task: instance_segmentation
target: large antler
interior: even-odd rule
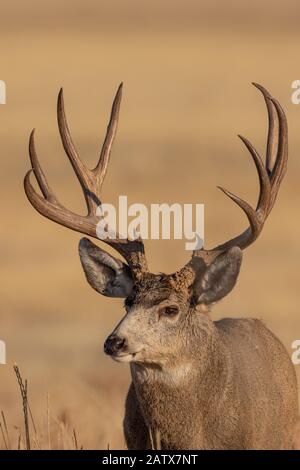
[[[254,161],[259,176],[260,190],[258,202],[255,210],[245,201],[220,186],[220,189],[239,206],[243,209],[249,220],[250,227],[238,236],[217,247],[213,250],[226,250],[234,245],[244,249],[250,245],[257,239],[272,208],[275,202],[281,182],[286,171],[288,155],[288,133],[286,116],[278,101],[271,96],[267,90],[257,83],[253,84],[262,92],[267,106],[269,119],[269,128],[267,144],[266,161],[266,167],[260,156],[251,143],[245,137],[239,136],[249,151]],[[276,113],[278,120],[278,125],[276,119]]]
[[[57,110],[58,126],[64,148],[83,190],[88,211],[86,217],[76,214],[66,208],[59,202],[48,183],[40,165],[35,148],[34,129],[30,135],[29,150],[32,168],[25,176],[24,185],[26,194],[30,202],[37,211],[44,216],[66,227],[98,239],[97,228],[101,215],[99,210],[101,206],[100,195],[101,189],[106,173],[112,145],[116,134],[122,93],[122,83],[118,89],[112,107],[110,119],[98,163],[93,170],[88,169],[79,158],[70,134],[64,110],[63,90],[61,89],[58,97]],[[127,261],[134,275],[137,276],[148,269],[142,240],[130,240],[122,238],[117,234],[114,239],[106,238],[102,240],[118,251]],[[31,185],[30,178],[31,171],[33,171],[43,196],[39,195]]]
[[[258,173],[260,188],[258,202],[255,210],[245,201],[239,197],[233,194],[223,187],[219,187],[224,193],[244,211],[248,219],[250,225],[244,232],[232,239],[209,250],[202,249],[194,251],[192,258],[188,264],[181,269],[178,273],[181,277],[194,278],[194,263],[198,263],[202,259],[207,265],[217,256],[221,253],[235,246],[244,249],[251,245],[258,237],[262,230],[265,222],[274,205],[280,185],[286,171],[288,155],[288,137],[287,120],[284,112],[278,101],[272,97],[266,89],[257,83],[252,84],[260,90],[264,97],[267,106],[269,125],[266,155],[266,164],[264,164],[260,156],[254,147],[246,138],[239,135],[239,137],[245,145],[254,161]]]

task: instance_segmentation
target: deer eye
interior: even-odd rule
[[[165,306],[167,307],[163,307],[160,311],[160,315],[171,317],[173,317],[177,315],[179,310],[177,306]]]

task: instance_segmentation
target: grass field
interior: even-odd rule
[[[83,159],[91,166],[96,161],[106,126],[112,98],[120,81],[124,81],[124,94],[118,135],[104,187],[103,202],[116,202],[120,193],[128,195],[129,202],[205,203],[206,246],[210,246],[240,232],[246,223],[241,212],[215,188],[219,183],[253,203],[257,196],[257,180],[253,164],[236,136],[239,132],[250,139],[264,153],[267,125],[264,103],[251,81],[262,83],[282,104],[287,113],[290,133],[290,158],[288,172],[275,207],[259,240],[245,255],[238,285],[232,294],[216,307],[213,314],[216,319],[226,316],[253,316],[261,318],[281,339],[290,352],[292,340],[300,339],[299,239],[300,107],[291,103],[291,82],[299,78],[298,50],[299,38],[299,3],[295,1],[228,2],[184,0],[140,2],[136,0],[43,2],[6,0],[1,5],[0,33],[1,77],[7,84],[7,104],[0,107],[1,204],[0,285],[0,336],[7,344],[7,366],[0,366],[0,410],[4,411],[13,447],[17,447],[21,428],[24,440],[22,405],[13,366],[16,361],[28,383],[28,395],[43,447],[48,447],[50,431],[51,448],[74,447],[73,428],[80,448],[123,448],[122,421],[125,395],[129,382],[129,371],[126,365],[112,363],[102,352],[104,340],[122,315],[122,301],[100,297],[86,284],[76,250],[80,236],[44,219],[32,209],[23,193],[23,177],[30,166],[27,148],[30,130],[35,126],[37,148],[44,168],[55,191],[66,206],[78,211],[84,211],[83,199],[60,142],[56,122],[56,97],[60,87],[64,86],[66,107],[74,140]],[[151,270],[171,272],[189,259],[183,241],[146,241]],[[5,446],[0,434],[0,448]]]

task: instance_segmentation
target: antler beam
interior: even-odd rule
[[[257,83],[252,84],[260,90],[264,97],[268,111],[269,125],[266,156],[266,166],[263,162],[259,154],[250,142],[244,136],[238,135],[250,153],[256,167],[259,179],[260,189],[258,201],[255,211],[246,201],[233,194],[223,187],[219,187],[224,193],[244,211],[248,219],[250,226],[244,232],[232,239],[210,250],[198,250],[194,252],[194,256],[200,257],[204,254],[225,251],[234,246],[244,249],[251,245],[258,237],[262,230],[265,222],[275,202],[279,189],[282,180],[286,171],[288,155],[288,137],[287,120],[284,112],[278,101],[272,97],[266,89]]]
[[[55,222],[71,229],[98,239],[96,229],[101,217],[97,211],[101,206],[100,195],[102,186],[106,173],[113,142],[116,134],[122,93],[122,83],[118,89],[112,107],[110,119],[98,163],[95,168],[91,170],[86,167],[80,159],[72,140],[66,118],[64,107],[63,90],[61,89],[58,96],[57,113],[58,125],[63,146],[83,190],[88,212],[86,216],[76,214],[64,207],[58,200],[49,185],[40,165],[35,147],[34,130],[30,133],[29,150],[32,168],[25,176],[24,185],[26,194],[30,202],[39,213]],[[148,270],[142,239],[134,240],[122,239],[117,233],[115,239],[104,238],[103,241],[118,251],[127,261],[134,275],[138,277],[140,273]],[[30,181],[30,175],[33,171],[41,191],[43,195],[37,194]]]

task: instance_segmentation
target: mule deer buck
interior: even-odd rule
[[[248,203],[224,188],[219,188],[243,210],[249,220],[249,228],[237,236],[209,250],[201,249],[194,251],[190,261],[174,274],[154,274],[149,272],[142,239],[126,240],[117,235],[114,240],[108,239],[103,240],[123,257],[124,261],[114,257],[83,237],[79,244],[79,254],[87,280],[95,290],[105,296],[125,298],[125,316],[108,337],[104,346],[105,353],[117,361],[130,363],[132,380],[127,397],[124,424],[125,439],[129,449],[292,449],[292,434],[298,415],[297,387],[294,368],[283,345],[259,320],[250,318],[212,320],[209,313],[211,307],[230,292],[236,283],[242,260],[242,252],[258,238],[273,207],[287,164],[287,121],[280,104],[260,85],[254,84],[263,95],[268,110],[269,126],[265,164],[251,143],[240,135],[254,162],[259,177],[260,191],[257,205],[255,210]],[[87,216],[76,215],[59,202],[49,185],[39,163],[35,148],[33,131],[30,137],[29,150],[32,168],[27,174],[24,181],[27,197],[36,210],[44,216],[68,228],[97,238],[96,226],[99,221],[96,211],[100,203],[100,194],[117,128],[122,89],[121,84],[114,100],[107,132],[97,166],[93,170],[87,169],[79,158],[71,138],[65,115],[62,90],[58,98],[58,124],[63,146],[82,187],[88,210]],[[43,195],[37,193],[30,182],[32,170]]]

